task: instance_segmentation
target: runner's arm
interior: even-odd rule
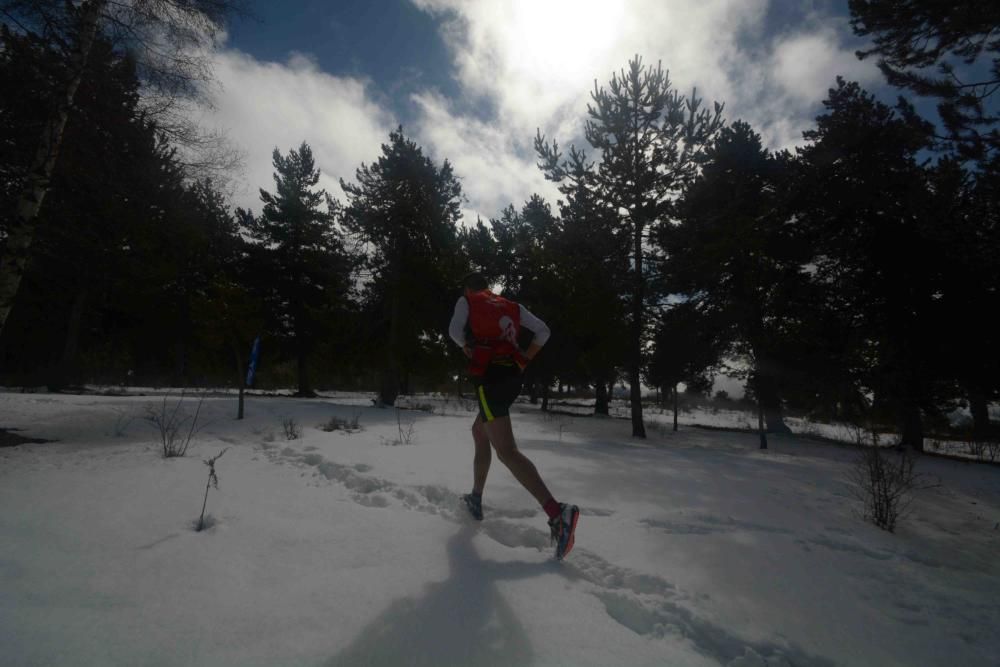
[[[465,327],[468,320],[469,312],[469,307],[468,302],[464,296],[457,300],[449,327],[449,336],[458,346],[463,348],[463,352],[469,357],[471,353],[468,348],[465,333]]]
[[[534,332],[534,336],[532,340],[524,354],[529,360],[533,359],[548,340],[551,334],[549,327],[539,318],[522,305],[520,305],[520,325]]]

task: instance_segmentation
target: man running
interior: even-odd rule
[[[491,461],[491,444],[501,462],[505,464],[522,486],[534,496],[548,516],[552,538],[556,545],[555,558],[563,559],[572,550],[579,513],[578,507],[557,502],[546,487],[533,463],[516,447],[509,410],[520,392],[522,384],[521,373],[548,340],[550,333],[548,326],[523,306],[492,293],[484,276],[474,272],[463,280],[464,294],[457,301],[449,328],[449,335],[470,360],[468,370],[475,387],[480,411],[471,429],[475,445],[473,491],[463,497],[472,515],[478,520],[482,519],[482,495]],[[523,326],[535,334],[527,350],[522,351],[518,345],[518,336]]]

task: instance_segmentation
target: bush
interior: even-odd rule
[[[383,439],[383,444],[392,446],[405,445],[411,444],[415,430],[415,420],[410,420],[403,422],[400,409],[397,406],[396,410],[398,433],[398,437],[394,440]]]
[[[998,455],[1000,455],[1000,442],[978,438],[973,435],[968,435],[965,439],[967,450],[970,455],[981,461],[996,461]]]
[[[362,430],[359,424],[359,415],[356,411],[350,420],[334,415],[328,422],[320,426],[320,429],[326,432],[331,432],[340,430],[349,433],[357,432]]]
[[[183,406],[184,396],[183,391],[177,403],[172,409],[167,406],[167,396],[164,396],[163,402],[159,408],[152,405],[147,406],[145,420],[152,424],[159,432],[163,449],[164,457],[177,457],[185,455],[195,433],[199,430],[198,421],[204,396],[200,397],[193,417],[188,416]],[[190,422],[185,436],[184,427]]]
[[[125,436],[127,430],[136,417],[131,411],[125,410],[120,410],[116,412],[116,420],[113,429],[113,433],[114,437],[121,438]]]
[[[873,431],[870,436],[870,445],[865,444],[865,440],[859,437],[858,444],[863,447],[862,452],[849,474],[854,490],[854,495],[863,504],[862,517],[889,532],[893,532],[900,517],[904,516],[912,500],[912,492],[916,488],[921,475],[915,472],[915,458],[906,448],[899,452],[885,453],[879,445],[879,436]]]
[[[292,417],[287,419],[283,420],[282,424],[286,440],[294,440],[299,438],[301,434],[298,426]]]

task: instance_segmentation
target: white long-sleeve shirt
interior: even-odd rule
[[[465,327],[468,321],[469,311],[469,305],[467,299],[463,296],[457,300],[449,328],[449,335],[459,347],[464,347],[467,342],[465,332]],[[531,342],[543,346],[547,341],[551,334],[549,327],[540,319],[519,303],[520,325],[534,332],[534,336]]]

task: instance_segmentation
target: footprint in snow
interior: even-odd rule
[[[661,577],[636,572],[613,564],[584,548],[577,547],[561,569],[565,576],[584,583],[590,593],[603,603],[609,618],[638,634],[653,638],[690,641],[698,651],[730,667],[767,667],[789,665],[832,666],[832,662],[790,645],[767,642],[748,642],[682,604],[694,600]],[[364,464],[350,466],[330,461],[315,453],[301,453],[287,447],[278,454],[265,448],[272,461],[283,459],[298,465],[314,467],[320,475],[353,491],[352,499],[361,505],[382,508],[390,506],[392,498],[401,501],[405,508],[437,515],[456,522],[470,521],[458,494],[442,486],[430,485],[405,488],[387,480],[368,475],[372,468]],[[509,520],[533,518],[539,513],[534,510],[494,510],[478,526],[485,536],[504,546],[549,551],[551,547],[549,531]],[[702,517],[699,523],[643,522],[652,527],[682,532],[721,532],[741,529],[785,533],[790,531],[724,518]],[[611,516],[614,511],[588,507],[583,514],[600,517]]]

